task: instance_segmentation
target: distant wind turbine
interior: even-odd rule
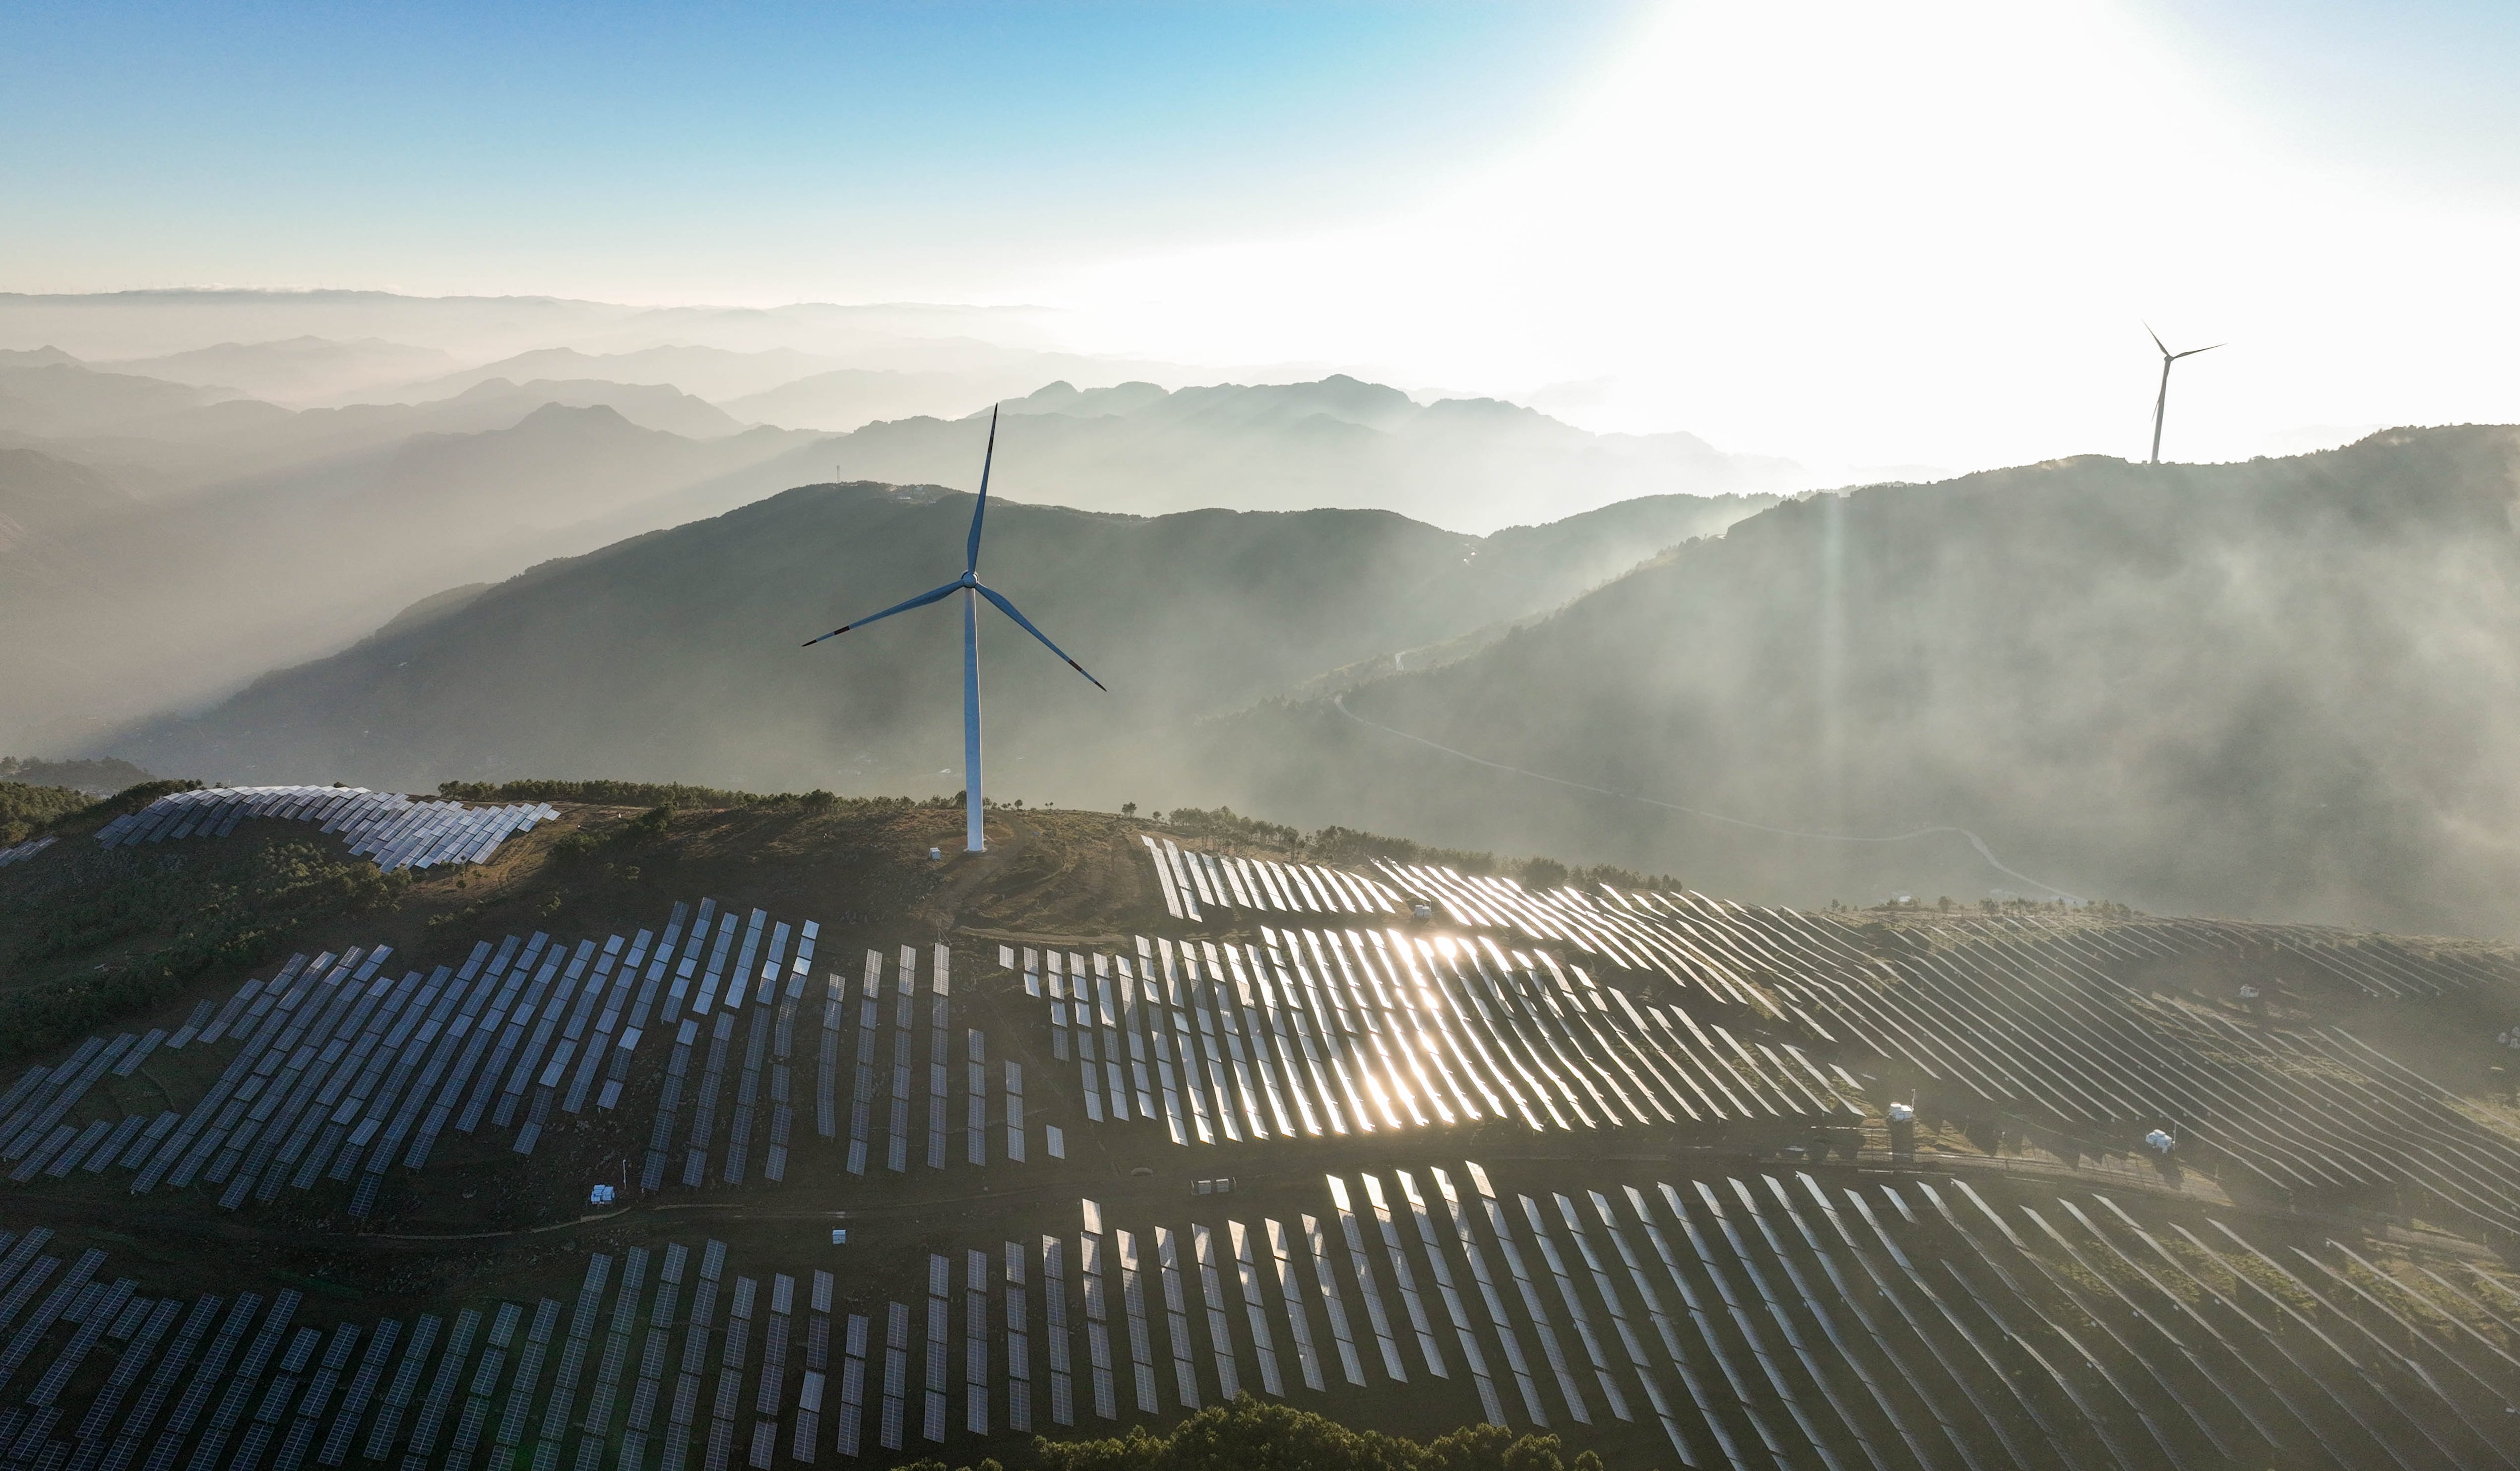
[[[844,625],[802,646],[806,647],[895,614],[941,601],[958,590],[964,594],[964,659],[967,852],[985,852],[982,817],[982,752],[976,608],[979,598],[987,600],[1100,690],[1108,690],[1040,631],[1008,599],[980,582],[976,575],[998,413],[993,407],[982,476],[968,540],[966,570],[959,578],[888,608]]]
[[[2166,407],[2167,388],[2172,364],[2184,357],[2215,349],[2224,343],[2175,353],[2171,352],[2147,325],[2147,332],[2162,354],[2162,373],[2156,404],[2155,422],[2152,438],[2150,463],[2157,465]]]

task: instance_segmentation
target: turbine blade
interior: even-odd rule
[[[2148,334],[2165,357],[2170,356],[2169,350],[2161,341],[2155,332],[2146,323],[2145,328]]]
[[[885,609],[851,622],[810,641],[799,646],[810,646],[826,640],[904,611],[934,602],[959,590],[962,584],[957,580]]]
[[[967,553],[967,572],[976,572],[981,541],[983,519],[994,449],[994,437],[999,412],[998,406],[993,405],[982,477],[969,532]]]
[[[1097,688],[1108,692],[1107,689],[1030,622],[1009,600],[987,586],[978,586],[977,591],[997,607]]]
[[[2209,346],[2191,349],[2173,355],[2174,359],[2194,355],[2206,351],[2214,350],[2224,344],[2213,344]]]

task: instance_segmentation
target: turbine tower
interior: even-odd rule
[[[993,407],[982,476],[968,534],[966,571],[955,580],[883,610],[846,624],[802,646],[807,646],[904,611],[938,602],[959,590],[963,596],[966,791],[967,807],[967,852],[985,852],[982,817],[982,752],[976,608],[980,598],[988,601],[1099,690],[1108,690],[1031,623],[1007,598],[980,582],[976,576],[998,411]]]
[[[2157,466],[2165,413],[2167,388],[2172,364],[2179,359],[2214,349],[2224,344],[2214,344],[2210,346],[2174,353],[2169,350],[2147,325],[2147,332],[2162,354],[2162,373],[2156,404],[2155,422],[2152,438],[2150,463]]]

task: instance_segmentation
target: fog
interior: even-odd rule
[[[1594,436],[1511,404],[1421,402],[1395,388],[1343,379],[1195,384],[1179,366],[1058,351],[1032,311],[911,306],[664,310],[545,298],[412,298],[382,292],[150,291],[77,297],[0,296],[0,752],[68,754],[137,719],[204,707],[265,671],[343,649],[417,601],[832,477],[975,486],[988,406],[1005,399],[1025,427],[1008,433],[1012,497],[1147,515],[1198,508],[1379,507],[1462,531],[1549,520],[1635,496],[1795,489],[1797,467],[1725,455],[1688,435]]]
[[[922,795],[960,786],[952,617],[910,618],[804,656],[792,642],[948,577],[994,400],[1004,403],[989,574],[1114,687],[1102,697],[1002,624],[987,635],[996,791],[1065,803],[1235,806],[1286,822],[1381,827],[1431,841],[1688,874],[1712,890],[1808,903],[2002,892],[2425,929],[2507,934],[2520,792],[2497,756],[2520,730],[2510,430],[2393,430],[2341,451],[2228,466],[2141,467],[2099,457],[1795,499],[1809,472],[1680,435],[1595,435],[1509,401],[1439,396],[1347,378],[1187,383],[1141,363],[1058,354],[1027,314],[919,308],[652,311],[592,303],[246,292],[1,301],[0,466],[0,749],[22,757],[113,756],[205,780],[345,780],[418,788],[445,779],[590,775]]]
[[[1329,702],[1267,709],[1206,726],[1198,761],[1244,802],[1291,821],[1403,825],[1424,840],[1548,852],[1681,873],[1708,891],[1811,904],[2009,894],[2112,899],[2148,908],[2462,933],[2520,934],[2520,778],[2507,759],[2520,715],[2520,430],[2475,428],[2387,432],[2341,451],[2229,467],[2150,467],[2095,458],[1791,502],[1639,571],[1550,620],[1443,670],[1387,678]]]
[[[106,742],[143,765],[239,782],[280,780],[284,772],[405,788],[571,771],[769,789],[924,794],[960,789],[960,622],[953,605],[922,609],[807,649],[802,641],[932,586],[957,572],[973,498],[965,492],[861,484],[801,487],[713,518],[621,543],[420,612],[338,656],[270,677],[200,718],[157,723]],[[982,635],[993,791],[1008,800],[1093,802],[1177,763],[1177,746],[1201,718],[1241,709],[1391,651],[1446,644],[1462,653],[1676,544],[1718,531],[1758,503],[1664,496],[1477,539],[1376,511],[1192,512],[1150,518],[1010,503],[992,509],[982,573],[1109,688],[1099,691],[991,610]]]
[[[2471,934],[2512,935],[2520,784],[2504,757],[2520,731],[2520,430],[2393,430],[2340,451],[2228,467],[2144,466],[2099,457],[1775,503],[1657,497],[1483,539],[1375,511],[1127,514],[1008,503],[993,516],[982,570],[1111,689],[1099,693],[994,613],[983,628],[991,793],[1066,805],[1226,806],[1304,826],[1354,825],[1462,847],[1678,873],[1709,892],[1795,904],[1996,896],[2103,898],[2150,909]],[[806,650],[796,643],[951,576],[970,505],[960,491],[814,485],[445,600],[338,656],[272,677],[201,718],[147,722],[98,743],[146,767],[226,780],[338,780],[401,786],[561,773],[854,793],[946,794],[960,788],[958,620],[950,606],[912,613]]]

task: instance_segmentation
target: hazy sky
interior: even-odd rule
[[[661,303],[919,299],[1049,304],[1077,345],[1209,364],[1337,363],[1405,384],[1523,396],[1593,427],[1694,429],[1720,445],[1845,466],[1969,466],[2143,447],[2156,371],[2142,320],[2179,345],[2232,343],[2180,367],[2167,452],[2201,459],[2288,449],[2376,423],[2520,419],[2514,261],[2520,237],[2520,7],[2506,3],[1571,4],[1538,5],[218,6],[11,6],[0,61],[0,290],[82,290],[181,284],[388,287],[420,292],[536,292]]]

